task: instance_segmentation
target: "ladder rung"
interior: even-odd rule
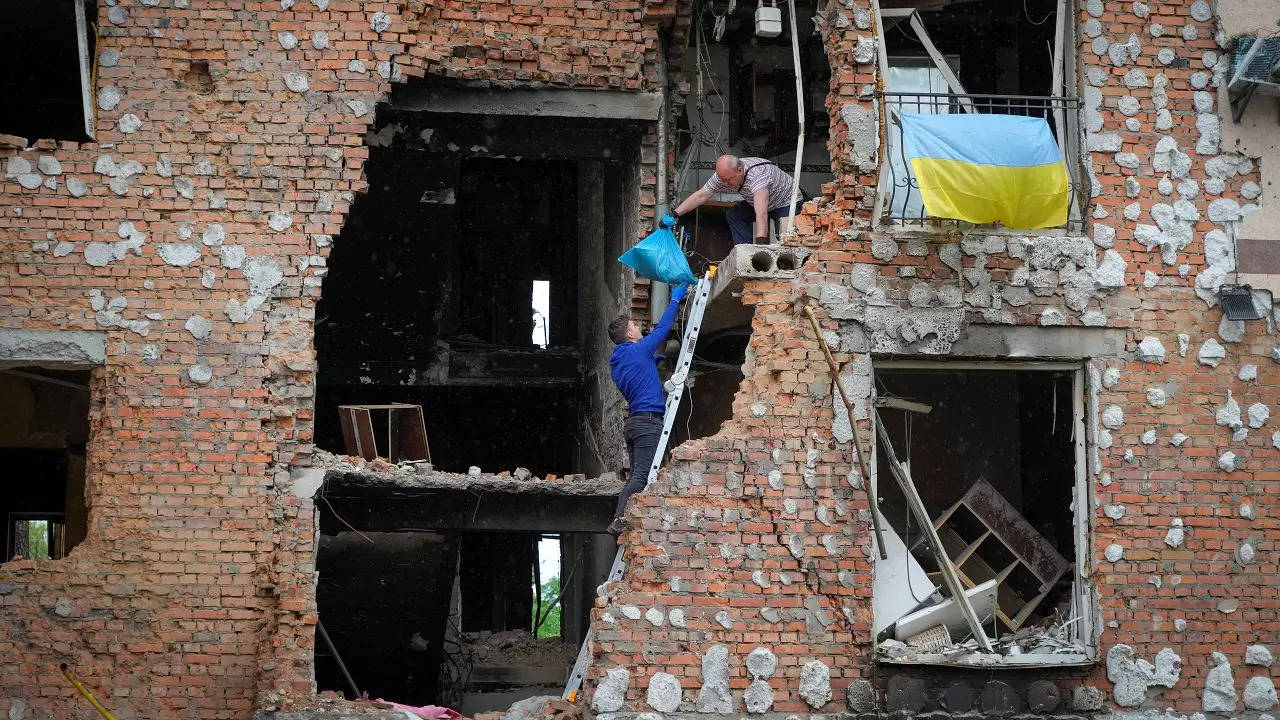
[[[691,365],[701,323],[710,292],[713,272],[708,270],[696,288],[693,303],[688,314],[683,342],[676,366],[680,371],[687,370]],[[680,403],[686,388],[684,383],[679,383],[666,398],[663,420],[663,428],[647,480],[651,484],[658,474]],[[561,698],[567,699],[574,695],[580,687],[590,658],[589,651],[590,628],[584,639],[574,666]],[[623,560],[623,550],[620,546],[607,578],[607,582],[615,582],[622,577],[625,567]]]

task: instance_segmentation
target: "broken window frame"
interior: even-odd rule
[[[1070,200],[1065,230],[1083,233],[1091,198],[1078,93],[1064,94],[1064,90],[1077,88],[1075,5],[1074,0],[1058,0],[1055,21],[1055,43],[1051,82],[1052,94],[1048,97],[978,94],[968,94],[930,38],[915,7],[880,9],[878,0],[872,0],[877,40],[877,64],[882,83],[878,98],[882,126],[881,145],[884,154],[877,179],[872,218],[874,226],[890,230],[947,231],[967,223],[953,219],[929,217],[922,212],[919,217],[891,217],[893,176],[889,169],[889,153],[902,150],[893,143],[889,124],[898,124],[897,107],[905,102],[919,110],[925,105],[936,107],[943,100],[968,112],[977,112],[977,107],[1030,109],[1033,105],[1053,114],[1052,128],[1068,172]],[[886,86],[890,66],[885,39],[885,17],[893,19],[894,24],[907,23],[926,51],[925,60],[931,60],[952,91],[946,95],[895,92]],[[914,179],[910,174],[904,181],[910,186]]]
[[[991,662],[989,654],[981,660],[966,661],[966,657],[937,653],[920,653],[901,658],[884,657],[876,652],[879,643],[873,633],[872,655],[878,663],[904,665],[931,665],[961,667],[1020,668],[1058,666],[1085,666],[1097,663],[1099,658],[1099,628],[1096,621],[1099,612],[1092,579],[1092,540],[1094,533],[1094,495],[1088,472],[1086,438],[1089,425],[1086,419],[1097,415],[1093,395],[1086,383],[1087,363],[1079,361],[1018,361],[878,359],[872,358],[871,379],[868,420],[870,424],[871,451],[868,460],[869,481],[873,497],[881,497],[878,486],[880,446],[877,441],[876,384],[874,379],[877,372],[902,370],[971,371],[1054,371],[1071,373],[1072,413],[1075,434],[1074,447],[1074,482],[1071,505],[1074,528],[1074,557],[1069,560],[1072,574],[1071,607],[1074,620],[1071,637],[1085,649],[1085,653],[1055,655],[1043,654],[999,655],[997,662]],[[873,578],[879,561],[878,553],[872,555]],[[874,613],[874,581],[872,608]]]

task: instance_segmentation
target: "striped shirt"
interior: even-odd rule
[[[754,193],[765,189],[769,193],[767,210],[789,207],[793,190],[793,178],[776,165],[765,159],[756,157],[740,157],[745,169],[744,181],[741,187],[732,187],[721,180],[717,175],[713,174],[702,189],[709,194],[716,194],[730,192],[738,192],[748,203],[752,202]]]

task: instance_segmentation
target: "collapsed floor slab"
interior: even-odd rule
[[[438,472],[426,464],[409,463],[394,465],[317,453],[318,466],[305,471],[320,481],[314,495],[321,500],[321,532],[337,532],[350,525],[370,531],[392,532],[409,528],[427,528],[434,530],[489,530],[563,532],[600,532],[610,522],[623,482],[612,472],[591,479],[576,474],[568,479],[538,479],[519,469],[513,474],[465,474]],[[341,507],[340,515],[322,512],[335,502]]]

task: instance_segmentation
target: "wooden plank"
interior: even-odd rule
[[[988,652],[995,652],[965,592],[965,588],[957,575],[956,569],[947,556],[938,535],[909,474],[901,465],[895,454],[887,431],[879,420],[877,411],[876,429],[885,452],[891,472],[906,497],[909,507],[927,536],[934,551],[948,589],[964,616],[980,647]]]
[[[977,539],[968,545],[962,552],[955,562],[957,566],[963,565],[980,545],[993,535],[991,530],[987,530]]]
[[[81,90],[83,118],[85,133],[89,138],[95,138],[95,116],[94,89],[92,85],[93,74],[91,70],[96,59],[89,57],[88,34],[90,30],[90,24],[86,16],[84,4],[78,0],[74,0],[73,4],[75,13],[78,53],[78,64]]]
[[[998,591],[1004,575],[1000,575],[991,578],[995,580],[997,587],[997,596],[993,612],[996,619],[1007,627],[1010,621],[1010,617],[1000,609]],[[972,578],[961,568],[957,568],[957,573],[968,589],[983,583],[977,582]],[[984,580],[983,584],[992,580]]]
[[[952,93],[958,95],[967,95],[965,89],[947,63],[944,56],[935,47],[917,13],[912,13],[909,21],[918,38],[926,51],[937,67],[950,88]],[[961,97],[959,101],[965,110],[970,113],[977,112],[971,100]]]
[[[1023,607],[1013,619],[1013,623],[1009,626],[1013,631],[1017,631],[1035,609],[1044,599],[1050,590],[1046,589],[1029,601],[1025,602]]]
[[[935,528],[940,528],[962,504],[962,502],[955,503],[936,520],[934,524]]]
[[[870,505],[873,510],[871,514],[872,526],[879,555],[881,560],[887,559],[879,519],[879,513],[874,511],[878,507],[874,489],[874,476],[863,456],[861,444],[861,435],[858,430],[855,407],[845,390],[835,361],[825,340],[811,307],[806,306],[804,310],[819,346],[822,351],[850,424],[851,441],[854,448],[854,454],[858,467],[858,471],[863,477]],[[873,423],[878,419],[878,413],[868,413]]]

